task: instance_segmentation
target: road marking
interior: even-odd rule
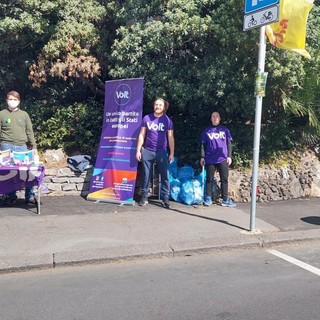
[[[276,250],[268,250],[266,251],[291,263],[302,268],[319,276],[320,276],[320,269],[312,266],[299,260],[282,253]]]

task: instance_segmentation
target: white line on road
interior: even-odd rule
[[[302,268],[319,276],[320,276],[320,269],[317,268],[310,265],[299,260],[282,253],[276,250],[268,250],[266,251],[291,263]]]

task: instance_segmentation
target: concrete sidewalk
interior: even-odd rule
[[[211,207],[189,206],[173,202],[170,210],[162,208],[159,201],[153,199],[146,207],[132,206],[120,206],[115,204],[87,201],[81,197],[70,196],[66,197],[43,197],[44,204],[41,208],[41,215],[36,215],[36,207],[26,207],[23,201],[14,207],[0,207],[0,271],[6,272],[37,268],[51,268],[64,265],[156,257],[184,255],[225,249],[268,246],[291,241],[320,240],[320,198],[302,199],[257,204],[256,232],[249,232],[250,224],[250,204],[238,204],[236,208],[225,208],[215,205]]]

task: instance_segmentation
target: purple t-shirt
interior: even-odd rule
[[[232,137],[230,133],[229,129],[221,125],[216,126],[212,126],[207,128],[202,132],[201,137],[201,143],[204,144],[205,152],[205,160],[207,164],[215,164],[220,163],[227,159],[228,155],[228,141],[232,141]]]
[[[145,116],[142,121],[142,127],[146,127],[146,136],[144,146],[147,149],[151,151],[167,150],[167,130],[173,130],[173,123],[171,119],[165,114],[157,118],[153,113]]]

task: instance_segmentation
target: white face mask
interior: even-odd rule
[[[20,103],[20,101],[14,100],[8,100],[7,102],[9,107],[11,110],[17,108]]]

